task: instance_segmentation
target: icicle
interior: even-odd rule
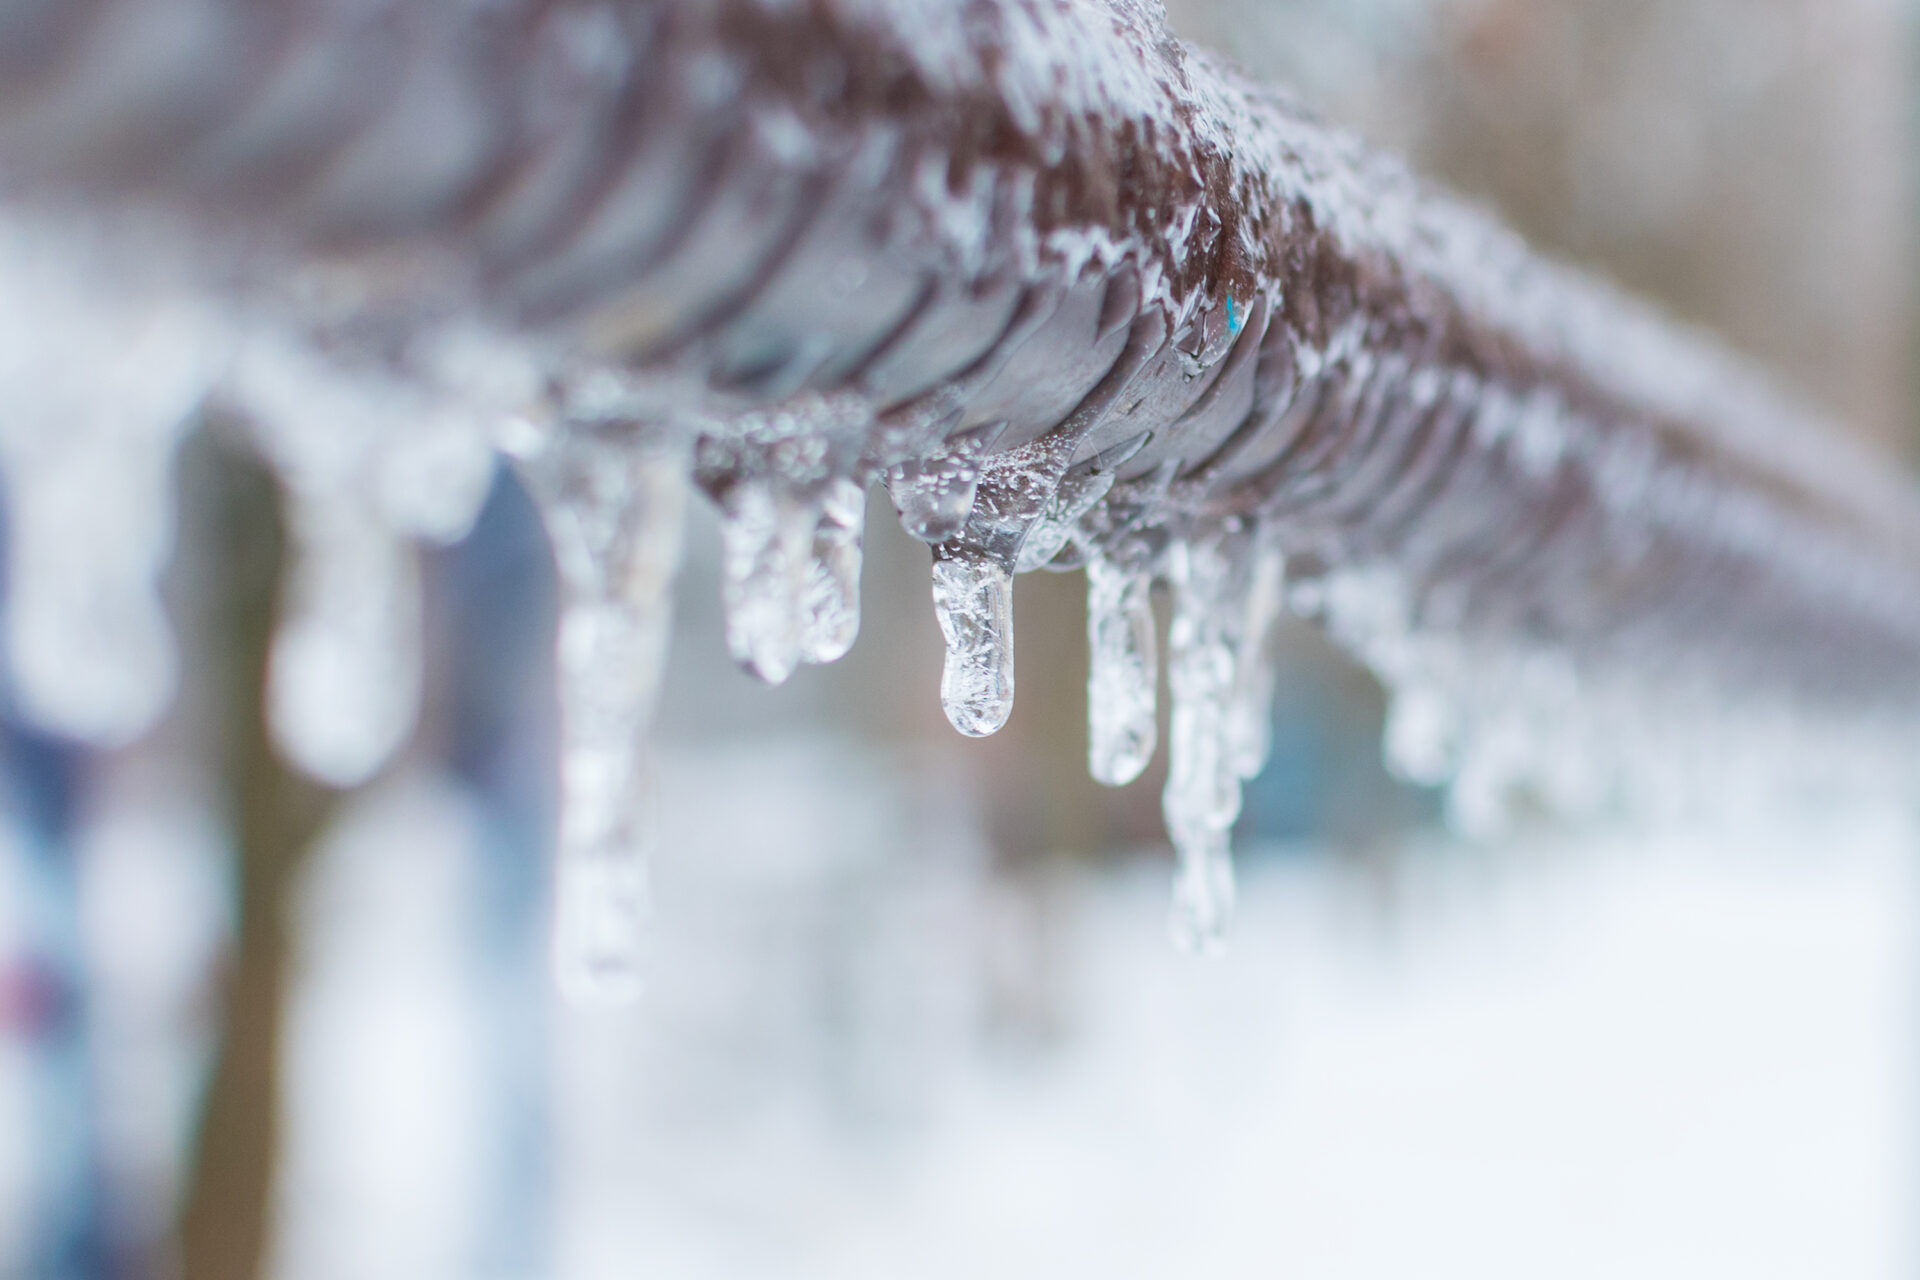
[[[438,404],[421,388],[381,370],[354,369],[277,335],[255,335],[238,353],[225,390],[246,409],[257,446],[286,489],[291,556],[290,579],[273,645],[267,692],[269,729],[288,761],[330,786],[353,786],[371,778],[405,741],[418,715],[422,662],[417,564],[407,535],[459,537],[470,525],[486,492],[492,454],[482,425]]]
[[[524,462],[552,541],[563,590],[558,655],[562,736],[561,765],[562,808],[556,882],[555,958],[561,990],[571,999],[603,1003],[632,999],[640,989],[639,942],[648,902],[648,851],[654,835],[645,741],[659,691],[669,638],[671,585],[678,566],[686,490],[685,461],[677,452],[575,429]]]
[[[288,526],[294,548],[289,583],[273,642],[267,692],[268,719],[277,746],[296,767],[331,786],[348,787],[368,780],[401,745],[413,727],[420,699],[421,646],[417,563],[412,549],[374,517],[356,494],[289,495]]]
[[[894,467],[887,475],[887,487],[904,529],[918,540],[938,544],[960,535],[974,506],[981,470],[981,460],[1007,425],[1000,422],[947,441],[940,454]]]
[[[795,396],[776,407],[716,424],[697,444],[696,479],[722,510],[723,588],[728,648],[741,667],[769,684],[783,683],[801,663],[834,662],[851,648],[859,628],[859,589],[867,475],[856,463],[871,428],[871,408],[854,396],[828,397],[810,393]]]
[[[16,696],[24,714],[47,728],[107,746],[129,742],[154,721],[168,702],[176,675],[175,652],[155,583],[171,545],[170,461],[178,437],[174,422],[134,421],[140,412],[129,407],[129,420],[119,427],[104,427],[94,439],[75,417],[50,425],[49,438],[71,428],[75,438],[6,451],[9,527],[7,641]],[[187,405],[175,406],[184,420]]]
[[[1003,563],[976,551],[962,550],[938,556],[933,564],[933,597],[938,621],[947,647],[941,690],[943,708],[954,728],[969,736],[989,736],[1002,727],[1010,714],[1014,696],[1013,637],[1011,611],[1012,573]]]
[[[1223,539],[1176,542],[1169,551],[1169,571],[1176,598],[1170,636],[1169,682],[1173,698],[1168,779],[1163,796],[1163,812],[1179,858],[1171,929],[1177,945],[1193,953],[1210,954],[1220,951],[1231,923],[1234,891],[1229,842],[1242,797],[1230,747],[1230,706],[1235,685],[1236,653],[1244,576]]]
[[[155,582],[172,548],[171,461],[211,376],[222,335],[214,320],[165,286],[144,278],[154,262],[126,235],[92,240],[61,225],[32,223],[16,216],[0,229],[0,465],[5,473],[8,513],[7,653],[15,696],[23,713],[45,728],[109,746],[129,741],[151,724],[167,703],[175,676],[175,654]]]
[[[863,485],[849,477],[832,481],[825,493],[813,539],[801,641],[802,659],[814,665],[835,662],[853,648],[860,626],[860,578],[866,493]]]
[[[1145,555],[1139,553],[1119,559],[1097,554],[1086,564],[1090,661],[1088,688],[1089,768],[1092,777],[1104,786],[1124,786],[1137,778],[1149,762],[1155,749],[1158,660],[1150,591],[1153,573]]]
[[[942,704],[953,727],[970,736],[988,736],[1003,726],[1011,711],[1014,694],[1012,607],[1012,580],[1024,539],[1058,489],[1075,443],[1072,434],[1058,430],[983,463],[971,514],[962,533],[934,548],[933,592],[936,614],[948,650],[942,681]]]
[[[1233,689],[1228,710],[1228,751],[1231,768],[1240,779],[1251,780],[1263,770],[1271,751],[1276,658],[1271,651],[1274,630],[1283,609],[1285,597],[1285,559],[1280,549],[1269,540],[1257,541],[1248,578]]]
[[[935,547],[934,598],[948,653],[941,691],[948,717],[960,731],[974,737],[995,732],[1010,715],[1014,687],[1011,583],[1029,537],[1050,510],[1063,517],[1073,507],[1069,529],[1113,484],[1110,467],[1101,462],[1129,456],[1146,441],[1143,435],[1084,464],[1071,493],[1063,496],[1073,456],[1088,434],[1095,431],[1143,367],[1164,345],[1166,330],[1164,315],[1134,322],[1125,347],[1106,375],[1069,415],[1037,438],[1002,452],[980,465],[969,515],[961,532]]]
[[[757,475],[741,478],[728,488],[722,501],[723,587],[728,648],[736,663],[770,685],[782,684],[800,664],[807,642],[815,637],[809,620],[814,599],[813,558],[819,517],[813,505],[796,495],[775,476]]]

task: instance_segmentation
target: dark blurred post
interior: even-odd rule
[[[288,980],[290,899],[298,867],[332,808],[334,796],[281,764],[268,744],[263,702],[271,630],[287,557],[277,490],[262,466],[201,432],[183,460],[190,515],[197,512],[211,598],[204,601],[211,652],[198,657],[206,670],[219,673],[222,776],[238,864],[238,931],[223,974],[216,1057],[207,1087],[180,1226],[181,1262],[185,1280],[252,1280],[263,1273],[280,1130],[282,1045]]]

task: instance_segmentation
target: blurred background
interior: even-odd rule
[[[722,646],[714,514],[694,510],[656,751],[659,832],[643,1000],[623,1010],[564,1006],[550,981],[547,865],[554,811],[553,570],[533,506],[504,472],[472,537],[427,559],[428,711],[404,758],[364,788],[329,793],[275,764],[258,724],[264,629],[278,566],[271,481],[208,438],[191,442],[179,469],[186,519],[168,590],[190,665],[176,712],[144,742],[107,754],[0,726],[0,1277],[88,1277],[894,1277],[1907,1276],[1919,1272],[1920,906],[1909,805],[1643,830],[1521,826],[1494,842],[1451,835],[1439,795],[1395,781],[1380,764],[1381,690],[1304,625],[1286,634],[1273,763],[1251,787],[1237,836],[1243,909],[1230,955],[1198,964],[1167,945],[1158,770],[1114,793],[1086,780],[1083,586],[1077,574],[1020,580],[1020,702],[1006,731],[977,743],[951,734],[937,703],[942,648],[927,596],[926,555],[877,500],[868,526],[864,630],[851,657],[769,691],[733,669]],[[1591,266],[1729,338],[1801,394],[1904,457],[1913,445],[1917,22],[1910,0],[1177,0],[1172,25],[1496,209],[1542,248]]]

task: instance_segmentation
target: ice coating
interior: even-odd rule
[[[6,643],[11,683],[22,712],[45,728],[104,745],[124,744],[151,724],[170,698],[177,660],[155,582],[173,546],[172,458],[214,373],[223,336],[198,300],[144,279],[136,268],[114,277],[84,239],[37,221],[0,223],[0,474],[4,476],[8,525]]]
[[[1106,786],[1121,787],[1135,780],[1148,764],[1156,747],[1158,662],[1155,621],[1151,601],[1152,572],[1146,553],[1137,550],[1118,559],[1104,555],[1093,557],[1087,564],[1089,770],[1094,780]]]
[[[552,541],[562,594],[557,654],[561,717],[561,823],[556,868],[555,960],[562,991],[575,1001],[616,1002],[631,999],[640,991],[643,924],[649,905],[648,851],[655,827],[647,762],[647,737],[665,668],[671,619],[671,586],[679,561],[687,482],[686,458],[668,442],[645,437],[629,426],[623,431],[578,428],[558,435],[520,461]]]
[[[1116,468],[1146,443],[1143,437],[1108,455],[1103,455],[1069,472],[1028,530],[1017,563],[1017,572],[1027,572],[1046,566],[1067,546],[1082,518],[1112,490],[1116,479]]]
[[[957,537],[964,529],[973,508],[981,460],[999,434],[1000,425],[968,432],[948,442],[931,457],[899,463],[887,473],[887,488],[903,527],[913,538],[936,544]]]
[[[1163,813],[1178,857],[1171,928],[1176,945],[1195,954],[1214,954],[1222,948],[1231,925],[1234,893],[1229,835],[1241,806],[1241,779],[1235,768],[1232,718],[1237,670],[1240,662],[1246,573],[1244,536],[1223,534],[1174,542],[1168,553],[1168,578],[1174,594],[1174,611],[1169,633],[1169,686],[1172,698],[1168,778],[1163,795]]]

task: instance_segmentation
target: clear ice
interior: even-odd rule
[[[1161,806],[1178,859],[1171,928],[1176,945],[1197,955],[1221,951],[1231,922],[1235,894],[1229,838],[1241,806],[1241,780],[1236,768],[1231,733],[1245,599],[1244,551],[1237,539],[1220,536],[1175,541],[1168,552],[1168,576],[1175,597],[1169,637],[1169,685],[1172,697],[1168,777]]]
[[[1056,497],[1077,438],[1073,433],[1059,429],[997,456],[981,467],[964,530],[934,548],[933,593],[936,615],[947,649],[942,685],[942,705],[951,724],[967,736],[988,736],[1003,726],[1011,712],[1014,694],[1014,644],[1012,618],[1012,580],[1029,533]]]
[[[718,424],[700,439],[697,450],[699,479],[722,512],[722,589],[729,652],[744,669],[771,685],[785,682],[802,663],[823,664],[836,661],[851,649],[859,630],[859,592],[867,481],[872,473],[858,465],[859,447],[872,422],[867,408],[848,399],[801,393],[775,407]]]
[[[823,497],[813,537],[801,641],[801,657],[810,664],[833,663],[850,651],[858,635],[860,620],[860,582],[866,489],[851,477],[832,481]]]
[[[1006,565],[978,551],[966,550],[936,557],[932,573],[933,601],[947,650],[941,686],[941,703],[949,721],[960,733],[975,737],[989,736],[1003,727],[1012,709],[1014,694],[1014,660],[1012,618],[1012,572]]]
[[[927,458],[897,465],[887,473],[887,488],[904,529],[916,539],[937,545],[962,534],[973,508],[981,472],[981,460],[1004,428],[1004,423],[970,432],[945,442],[941,451]]]
[[[819,519],[816,509],[776,476],[758,475],[741,478],[722,497],[722,584],[727,644],[733,659],[749,672],[772,686],[785,682],[800,665],[809,641],[821,641],[831,627],[831,619],[810,627],[816,597],[814,552]]]
[[[1104,785],[1116,787],[1131,783],[1143,772],[1155,751],[1158,662],[1155,621],[1151,601],[1152,571],[1145,553],[1137,553],[1118,559],[1096,554],[1087,564],[1087,619],[1090,661],[1088,684],[1089,768],[1092,778]]]
[[[1259,540],[1254,547],[1247,580],[1233,688],[1228,709],[1227,745],[1230,767],[1242,780],[1251,780],[1265,768],[1272,746],[1272,717],[1277,658],[1271,651],[1274,631],[1283,612],[1285,596],[1285,558],[1271,540]]]
[[[556,873],[555,961],[562,992],[576,1002],[607,1003],[634,999],[641,987],[640,950],[649,903],[648,852],[655,835],[646,742],[664,670],[670,630],[671,586],[678,564],[688,481],[684,452],[647,440],[576,427],[521,458],[552,542],[563,591],[558,646],[562,746],[560,763],[562,810]]]

